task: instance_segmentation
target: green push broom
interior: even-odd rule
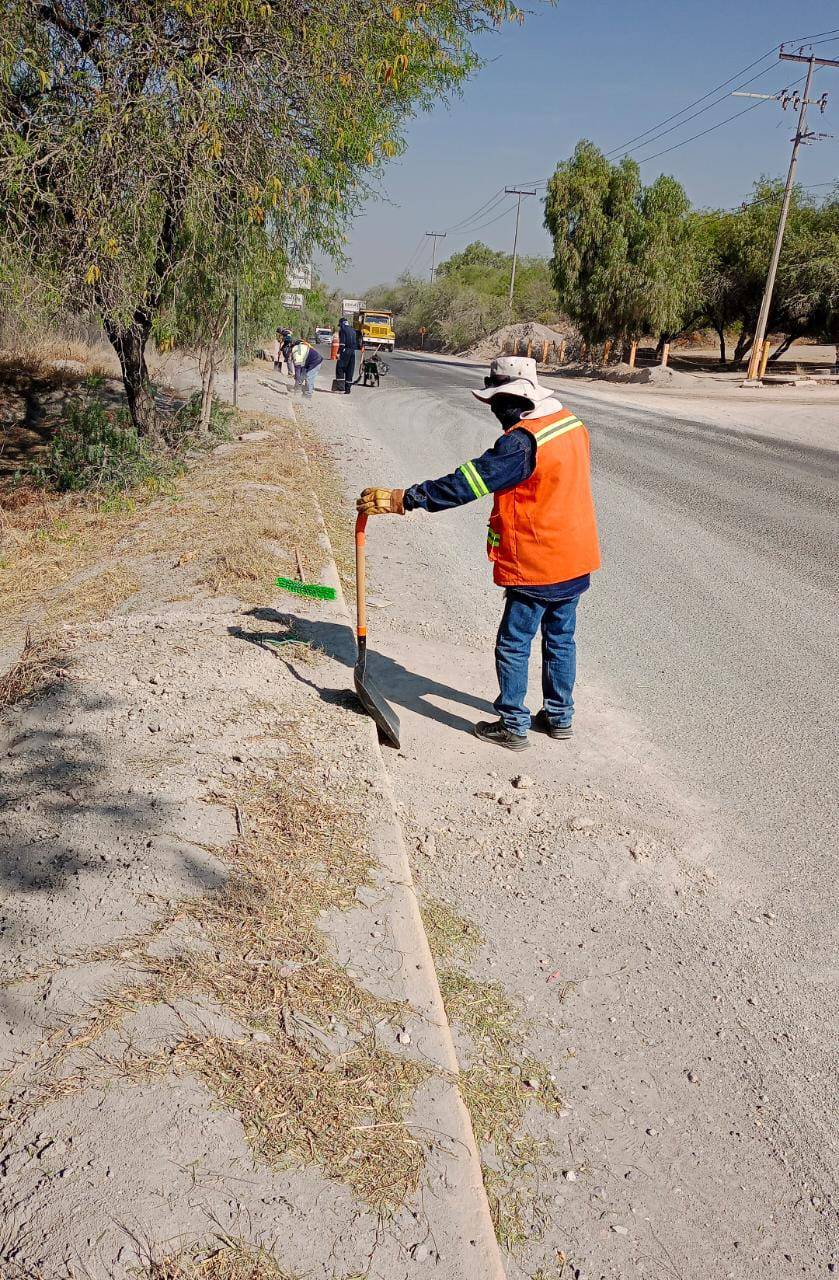
[[[299,550],[295,547],[295,551],[300,581],[284,577],[277,577],[276,582],[277,586],[296,595],[309,598],[324,600],[334,600],[337,594],[336,589],[325,585],[313,583],[307,583],[303,581],[304,574]]]

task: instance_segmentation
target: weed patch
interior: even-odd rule
[[[36,486],[60,492],[88,491],[99,494],[128,491],[142,485],[152,489],[163,487],[178,470],[178,462],[164,451],[157,449],[134,429],[125,410],[108,408],[98,399],[75,399],[68,402],[40,460],[27,465],[25,477]]]

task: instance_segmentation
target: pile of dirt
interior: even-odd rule
[[[686,385],[696,381],[696,375],[679,371],[667,366],[658,365],[633,369],[625,362],[606,369],[598,369],[594,371],[598,377],[615,382],[660,386],[669,386]]]
[[[511,342],[533,340],[534,349],[540,348],[544,342],[555,343],[571,336],[570,325],[554,327],[533,321],[511,324],[504,326],[460,354],[469,358],[490,360],[504,353],[505,345]]]

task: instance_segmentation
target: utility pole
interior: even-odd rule
[[[810,99],[809,95],[814,69],[818,66],[839,67],[839,61],[819,58],[810,55],[785,53],[782,45],[779,55],[780,60],[808,63],[808,67],[804,91],[800,98],[781,95],[782,105],[785,109],[789,101],[799,108],[799,115],[785,188],[774,245],[753,343],[746,382],[752,382],[758,380],[766,331],[793,188],[799,149],[802,144],[821,139],[825,136],[806,130],[807,105],[817,105],[823,114],[827,103],[826,93],[817,99]]]
[[[508,302],[508,315],[512,315],[513,300],[517,258],[517,245],[521,204],[522,198],[526,196],[535,196],[535,190],[524,190],[513,188],[505,188],[505,193],[518,195],[517,205],[511,273]]]
[[[233,296],[233,406],[237,407],[238,399],[239,349],[239,293],[238,282],[234,285]]]
[[[434,281],[436,266],[436,247],[438,239],[445,238],[447,233],[442,233],[426,232],[425,235],[432,238],[433,242],[432,255],[432,261],[430,278],[430,282],[433,283]]]

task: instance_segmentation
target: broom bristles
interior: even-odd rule
[[[279,576],[276,580],[277,586],[292,593],[311,598],[327,600],[334,600],[337,594],[336,589],[327,585],[305,583]]]

